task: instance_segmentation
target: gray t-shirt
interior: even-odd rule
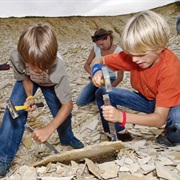
[[[72,98],[71,90],[68,79],[67,74],[65,70],[64,63],[61,56],[60,57],[59,53],[57,54],[56,63],[48,70],[40,74],[35,72],[31,70],[29,66],[23,62],[23,60],[21,56],[18,52],[19,51],[15,50],[11,52],[10,59],[14,73],[14,77],[17,81],[21,81],[25,80],[29,78],[34,82],[41,86],[46,86],[46,87],[50,86],[54,86],[55,93],[62,104],[65,103],[69,102]]]

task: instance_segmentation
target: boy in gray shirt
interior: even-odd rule
[[[58,53],[58,43],[53,28],[48,24],[38,24],[36,25],[30,26],[24,30],[20,37],[17,49],[19,51],[13,51],[10,58],[11,60],[15,79],[17,80],[15,84],[10,98],[13,104],[17,106],[23,104],[30,107],[25,111],[19,111],[19,117],[13,120],[8,109],[6,108],[2,123],[0,130],[0,177],[4,177],[6,174],[19,148],[24,131],[24,126],[27,120],[28,111],[34,111],[36,108],[34,95],[38,88],[40,88],[43,94],[47,104],[52,114],[53,118],[46,126],[34,130],[32,134],[33,139],[39,143],[43,143],[48,140],[55,130],[57,130],[61,144],[62,145],[69,145],[75,149],[84,148],[84,144],[75,137],[72,131],[71,121],[73,105],[72,101],[71,92],[66,72],[64,68],[64,64],[61,57]]]

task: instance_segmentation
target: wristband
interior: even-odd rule
[[[26,99],[26,101],[30,99],[34,99],[34,96],[28,96]]]
[[[122,122],[118,124],[120,124],[120,126],[125,126],[126,122],[126,112],[122,111]]]
[[[92,68],[92,76],[94,76],[94,75],[97,71],[102,70],[102,65],[100,64],[95,64]]]

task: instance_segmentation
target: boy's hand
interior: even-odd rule
[[[48,140],[53,132],[51,132],[49,128],[47,127],[49,126],[45,126],[45,127],[35,129],[32,134],[32,138],[37,142],[41,144],[42,143],[43,143]]]
[[[37,106],[33,104],[35,104],[35,99],[33,98],[31,98],[27,100],[26,101],[24,104],[26,106],[30,106],[24,111],[33,111],[37,109]]]
[[[104,119],[110,122],[114,122],[113,123],[117,122],[121,123],[122,121],[122,115],[121,111],[110,105],[103,105],[102,107],[101,105],[102,111],[102,112]]]
[[[96,72],[92,78],[92,83],[97,87],[101,87],[102,86],[101,82],[102,76],[102,71],[100,70]]]

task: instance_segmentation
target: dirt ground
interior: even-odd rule
[[[40,145],[32,140],[28,131],[25,131],[21,145],[16,157],[12,164],[11,169],[6,178],[15,180],[24,179],[46,179],[50,180],[89,179],[149,179],[180,179],[180,150],[179,146],[171,148],[161,148],[154,144],[155,137],[162,131],[162,128],[155,128],[127,125],[128,130],[131,132],[134,138],[133,142],[121,143],[124,147],[117,155],[113,161],[103,162],[96,162],[82,161],[81,163],[73,161],[67,165],[59,162],[53,163],[50,162],[41,166],[33,167],[33,164],[46,158],[53,155],[45,145]],[[134,14],[126,14],[128,15],[114,16],[86,17],[79,16],[75,17],[56,17],[52,18],[44,17],[29,17],[19,18],[13,17],[0,19],[0,64],[8,62],[10,51],[16,47],[19,37],[23,29],[29,25],[39,22],[49,22],[54,26],[57,36],[59,44],[59,50],[64,60],[72,91],[74,106],[72,114],[73,130],[76,136],[84,142],[86,146],[98,144],[107,140],[107,136],[103,133],[97,107],[92,103],[84,107],[78,107],[75,103],[78,94],[82,88],[88,81],[88,75],[83,68],[85,62],[93,45],[90,38],[96,29],[101,27],[114,31],[114,41],[118,44],[122,30],[128,18]],[[154,9],[153,10],[165,16],[171,28],[171,36],[169,46],[180,58],[180,36],[177,36],[176,29],[176,16],[180,14],[180,5],[178,2],[169,5]],[[6,105],[6,100],[9,98],[14,82],[12,69],[5,71],[0,71],[0,124]],[[30,114],[28,122],[31,126],[35,128],[47,123],[52,119],[47,105],[44,107]],[[73,150],[69,147],[63,147],[59,144],[59,140],[55,132],[51,137],[49,141],[54,146],[62,153]],[[131,89],[129,81],[129,73],[125,71],[125,76],[123,82],[118,86],[121,87]],[[44,98],[39,90],[36,96],[38,100],[44,102]]]

